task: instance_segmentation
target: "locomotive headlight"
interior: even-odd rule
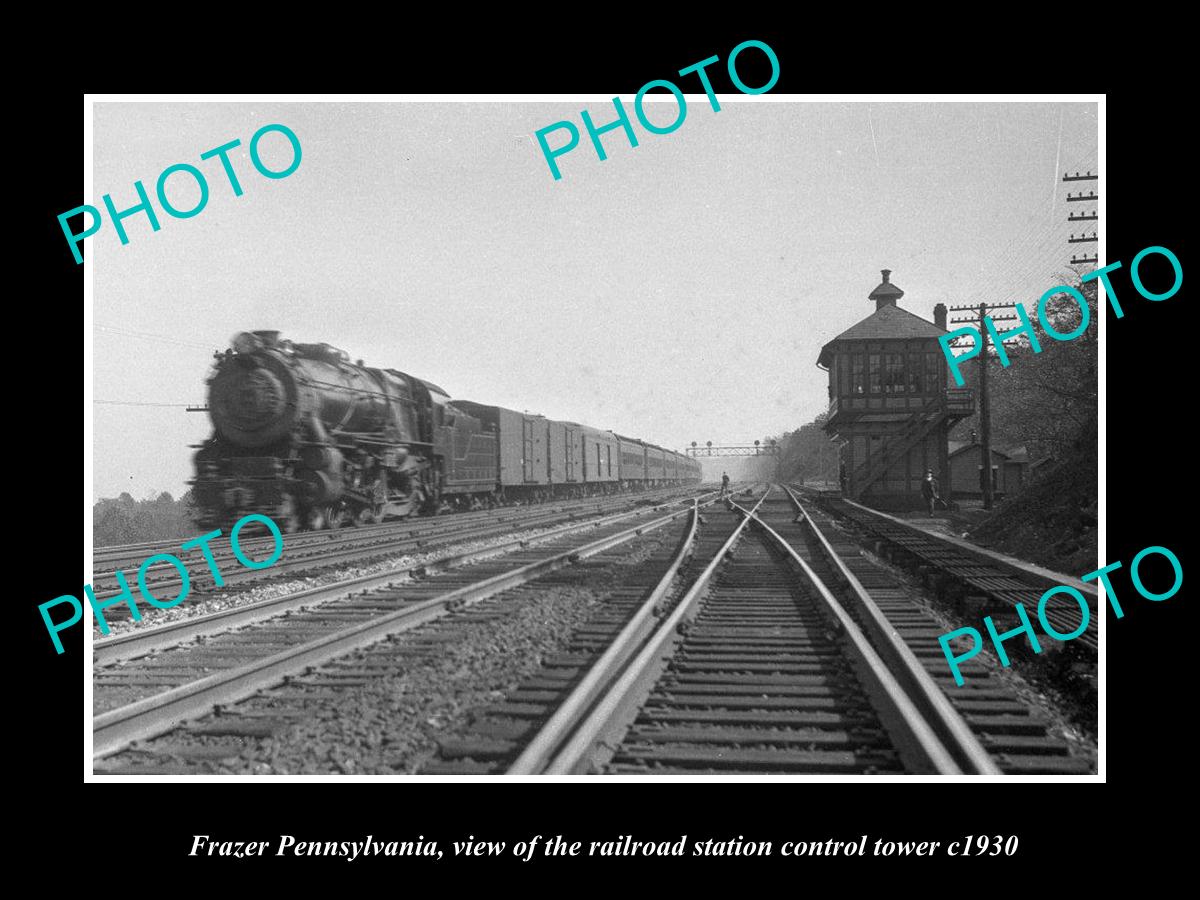
[[[252,353],[262,347],[262,342],[259,337],[249,332],[242,332],[234,336],[231,342],[231,346],[234,351],[238,353]]]

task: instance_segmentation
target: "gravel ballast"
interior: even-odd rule
[[[681,523],[641,537],[613,550],[554,573],[537,582],[453,612],[443,618],[344,657],[235,706],[235,715],[209,715],[193,724],[104,760],[97,768],[135,771],[140,768],[197,774],[411,774],[436,753],[438,739],[459,728],[472,709],[501,698],[537,669],[545,657],[564,650],[573,634],[617,588],[637,572],[639,563],[666,542],[673,546],[680,538]]]
[[[202,616],[350,579],[398,570],[397,585],[409,580],[407,570],[462,554],[494,547],[518,540],[527,540],[562,527],[563,522],[482,539],[464,541],[426,552],[397,555],[358,565],[341,565],[306,576],[293,577],[265,583],[247,583],[214,593],[195,594],[176,607],[162,610],[139,602],[143,618],[139,621],[128,618],[109,622],[109,636],[115,636],[146,627],[171,623]],[[93,640],[104,640],[105,636],[93,620]]]

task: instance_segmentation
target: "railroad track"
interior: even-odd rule
[[[601,609],[572,634],[565,648],[544,661],[536,673],[503,698],[476,711],[470,723],[458,736],[440,740],[438,757],[423,765],[423,774],[534,774],[559,729],[569,727],[581,710],[586,708],[628,660],[695,577],[710,562],[741,521],[741,516],[716,504],[702,513],[698,507],[676,539],[665,543],[642,563],[637,578],[627,580],[606,597]]]
[[[615,521],[586,536],[549,537],[541,549],[408,586],[364,590],[354,597],[149,657],[144,667],[100,670],[94,736],[98,772],[193,771],[197,760],[231,756],[230,743],[269,737],[339,706],[377,680],[436,659],[470,627],[500,627],[537,596],[616,557],[653,532],[663,536],[650,554],[624,576],[559,651],[499,699],[473,706],[473,716],[440,740],[439,755],[422,766],[425,773],[508,773],[515,774],[766,772],[845,774],[1086,773],[1090,765],[1049,732],[1049,723],[989,669],[973,661],[965,667],[968,688],[955,688],[936,640],[945,627],[905,594],[884,569],[868,561],[823,512],[808,508],[791,492],[778,491],[751,503],[741,494],[731,503],[652,516],[635,528]],[[169,735],[128,748],[129,742],[172,730]],[[206,666],[220,670],[197,681]]]
[[[1015,690],[1010,681],[977,658],[963,665],[964,685],[956,685],[937,638],[949,629],[928,607],[915,601],[893,574],[863,556],[858,545],[835,522],[834,518],[788,489],[790,507],[775,526],[844,602],[885,657],[903,655],[926,675],[910,687],[927,695],[930,703],[949,704],[1004,774],[1088,774],[1092,768],[1090,760],[1072,753],[1071,745],[1053,734],[1053,723]],[[799,521],[786,517],[799,512]]]
[[[485,539],[516,530],[537,528],[599,515],[634,504],[653,503],[664,498],[695,493],[692,489],[669,488],[656,491],[557,504],[550,508],[530,507],[461,514],[446,518],[286,536],[284,556],[267,570],[251,570],[236,562],[227,535],[209,545],[226,585],[233,589],[250,582],[257,584],[344,563],[363,563],[398,554],[433,551],[466,541]],[[160,563],[146,569],[147,587],[159,598],[177,595],[183,583],[170,563]],[[191,591],[215,596],[231,590],[216,587],[198,550],[192,550],[193,562],[189,569]],[[274,546],[272,537],[239,540],[239,545],[250,558],[264,559]],[[98,601],[113,597],[120,593],[110,569],[106,578],[97,577],[93,584]],[[94,569],[99,571],[102,558],[107,564],[130,559],[127,547],[115,553],[97,555]],[[114,622],[130,618],[129,609],[123,604],[106,609],[106,618]],[[166,547],[147,548],[180,555],[179,543]],[[144,557],[138,557],[124,567],[130,577]]]
[[[905,595],[883,570],[863,558],[822,513],[805,508],[794,494],[781,492],[756,504],[745,535],[734,514],[712,512],[694,551],[687,592],[650,638],[631,622],[619,638],[611,621],[580,631],[569,649],[498,703],[477,712],[465,735],[442,742],[441,757],[425,771],[528,774],[716,772],[1086,774],[1091,766],[1048,730],[1051,725],[1004,682],[978,663],[969,673],[970,691],[956,689],[936,640],[943,627]],[[647,599],[662,615],[664,587],[660,584]],[[600,632],[610,640],[602,656],[594,640]]]
[[[526,542],[525,550],[407,584],[393,585],[397,575],[389,573],[368,583],[361,578],[349,587],[334,585],[311,592],[282,616],[280,606],[269,616],[234,630],[208,634],[195,643],[148,652],[153,635],[132,633],[121,652],[111,658],[123,663],[98,667],[93,674],[93,756],[98,760],[125,749],[131,742],[153,737],[221,707],[226,708],[290,678],[281,690],[290,690],[296,679],[308,679],[318,692],[331,692],[360,685],[381,665],[402,665],[388,644],[366,652],[375,662],[353,661],[355,653],[447,616],[471,617],[475,605],[539,580],[694,515],[695,504],[678,510],[668,501],[660,507],[636,509],[569,526]],[[220,733],[251,733],[289,721],[296,709],[280,709],[276,714],[240,716],[231,709],[215,727]],[[123,763],[97,765],[97,771],[123,771]],[[335,596],[345,598],[336,603],[321,602]]]
[[[877,549],[903,566],[914,570],[963,615],[976,620],[967,624],[976,625],[983,615],[991,615],[1001,633],[1021,624],[1014,611],[1017,603],[1024,606],[1032,618],[1042,595],[1048,587],[1058,584],[1070,585],[1084,595],[1089,604],[1089,622],[1086,631],[1066,645],[1068,654],[1095,660],[1098,650],[1098,628],[1100,616],[1096,602],[1097,594],[1094,586],[1031,566],[1028,573],[1016,571],[1000,562],[988,562],[987,557],[959,546],[954,542],[840,498],[823,498],[820,504],[839,519],[850,522],[877,541]],[[1060,634],[1074,634],[1082,620],[1082,611],[1074,601],[1061,600],[1046,607],[1046,618]]]
[[[491,771],[500,763],[512,774],[739,772],[840,773],[963,772],[998,773],[988,755],[951,710],[911,696],[904,661],[884,662],[858,625],[811,569],[765,521],[764,508],[791,507],[786,495],[769,500],[766,492],[757,503],[708,512],[682,594],[668,610],[663,601],[672,572],[647,596],[642,612],[655,608],[649,634],[635,617],[582,676],[571,671],[587,634],[571,650],[500,703],[479,713],[465,739],[443,742],[441,759],[425,771]]]
[[[329,530],[295,532],[284,537],[289,547],[321,546],[343,542],[450,533],[457,529],[469,529],[481,521],[502,522],[537,512],[548,514],[596,506],[610,497],[590,497],[535,505],[502,507],[434,516],[418,516],[376,524],[355,525]],[[135,568],[150,555],[162,552],[177,552],[183,539],[165,540],[96,547],[93,552],[93,564],[96,569]],[[239,539],[239,544],[253,557],[256,550],[270,551],[274,542],[263,529],[254,537],[249,524]],[[210,543],[218,562],[234,560],[227,533]],[[651,498],[680,490],[673,487],[637,494],[613,495],[627,498],[634,496]]]

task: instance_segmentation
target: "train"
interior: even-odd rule
[[[253,512],[271,517],[285,531],[335,529],[345,524],[371,524],[390,518],[613,493],[700,482],[699,461],[647,442],[599,428],[466,400],[454,400],[438,385],[397,370],[368,367],[327,343],[294,343],[272,330],[236,334],[227,350],[216,353],[207,386],[212,435],[194,448],[193,500],[204,528],[219,528]]]

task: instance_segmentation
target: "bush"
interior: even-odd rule
[[[1097,465],[1097,433],[1093,425],[1089,437],[1085,436],[1063,458],[1044,466],[1035,479],[1019,494],[1001,504],[990,518],[970,533],[970,538],[980,544],[1075,577],[1094,570],[1097,565],[1098,550]]]

